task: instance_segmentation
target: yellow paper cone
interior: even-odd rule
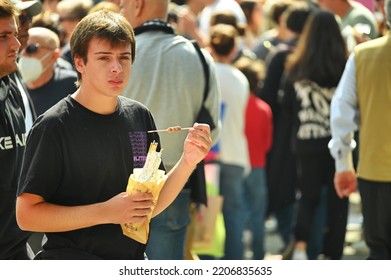
[[[141,182],[135,179],[134,173],[130,176],[126,192],[129,194],[134,194],[138,192],[149,193],[153,194],[153,200],[155,206],[160,192],[167,178],[163,170],[161,175],[156,182]],[[146,244],[149,234],[149,225],[151,218],[152,212],[148,215],[148,219],[141,223],[129,223],[121,225],[123,232],[123,234],[141,243]],[[152,211],[155,207],[153,205]]]

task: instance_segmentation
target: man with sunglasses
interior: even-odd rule
[[[19,61],[19,70],[25,82],[34,105],[35,110],[37,115],[40,115],[70,93],[76,90],[75,83],[77,79],[76,71],[62,68],[56,63],[61,54],[58,35],[49,29],[42,27],[32,27],[29,31],[29,39],[27,47],[21,51]]]
[[[15,210],[15,201],[18,177],[20,172],[26,139],[26,133],[24,117],[24,107],[22,99],[15,82],[10,78],[10,74],[16,70],[17,66],[16,61],[20,45],[17,38],[18,34],[17,21],[17,11],[14,5],[8,0],[0,0],[0,171],[1,169],[0,181],[0,259],[29,259],[27,240],[32,233],[20,230],[16,223]]]

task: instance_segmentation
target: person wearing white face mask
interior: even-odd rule
[[[29,38],[27,47],[21,52],[19,62],[19,70],[28,89],[36,111],[37,115],[40,115],[63,98],[67,96],[69,92],[76,90],[75,82],[78,76],[74,70],[64,69],[59,67],[56,62],[60,55],[60,45],[58,36],[52,31],[46,28],[40,27],[34,27],[29,30]]]
[[[22,56],[19,60],[19,67],[23,80],[27,83],[33,82],[40,77],[42,73],[46,71],[49,67],[51,65],[47,64],[44,67],[42,62],[52,54],[49,52],[39,59],[34,57]],[[46,48],[43,46],[41,46],[38,44],[34,45],[29,45],[26,49],[26,53],[31,54],[37,53],[39,48]]]

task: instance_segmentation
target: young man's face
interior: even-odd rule
[[[12,17],[7,18],[0,18],[0,77],[5,76],[13,72],[17,69],[16,58],[17,60],[18,51],[20,47],[20,43],[17,38],[17,30],[18,30],[15,19]]]
[[[87,63],[83,62],[82,58],[75,57],[75,64],[77,71],[81,72],[82,79],[81,83],[83,87],[87,87],[92,90],[108,96],[117,96],[121,94],[129,79],[131,71],[131,46],[120,46],[112,48],[109,42],[104,40],[99,40],[95,38],[90,41],[87,56]]]

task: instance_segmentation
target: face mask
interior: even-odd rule
[[[42,63],[43,60],[51,54],[52,53],[47,53],[40,59],[39,59],[32,57],[22,56],[20,57],[18,65],[19,65],[19,70],[23,79],[26,83],[32,82],[38,79],[42,73],[46,70],[48,66],[45,68],[43,68]]]

